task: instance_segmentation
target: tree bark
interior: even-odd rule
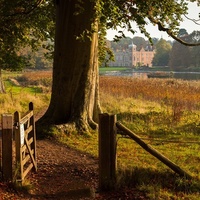
[[[95,1],[85,0],[81,5],[78,0],[59,0],[57,3],[56,24],[55,47],[53,69],[53,79],[51,100],[47,111],[38,123],[41,124],[55,125],[66,124],[71,125],[79,131],[88,131],[88,127],[96,128],[97,124],[94,121],[94,116],[96,116],[100,110],[99,104],[98,83],[98,39],[97,22],[95,16]],[[80,5],[84,10],[77,9],[77,5]],[[82,37],[79,37],[85,33],[87,34]]]

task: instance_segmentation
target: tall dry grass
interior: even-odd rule
[[[190,81],[170,79],[139,79],[127,77],[111,77],[102,76],[100,79],[100,91],[103,102],[103,106],[107,100],[107,111],[113,110],[109,106],[113,107],[115,113],[122,109],[122,107],[130,102],[129,105],[130,109],[128,110],[131,112],[136,112],[139,110],[140,113],[151,110],[155,112],[155,109],[165,109],[166,112],[170,113],[173,122],[180,122],[181,118],[185,112],[191,112],[196,111],[200,109],[200,81]],[[113,99],[111,106],[108,102],[109,97]],[[114,107],[114,102],[116,103]],[[121,104],[118,103],[121,102]]]
[[[144,100],[162,103],[166,105],[174,106],[176,107],[183,106],[188,109],[200,109],[200,81],[189,81],[169,79],[140,79],[125,77],[111,77],[101,76],[100,79],[100,90],[102,93],[109,94],[115,97],[131,98]]]

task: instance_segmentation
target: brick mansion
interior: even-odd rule
[[[133,44],[130,44],[127,49],[121,50],[117,50],[113,52],[115,57],[115,61],[111,61],[108,65],[110,66],[129,67],[136,67],[145,66],[152,67],[152,62],[155,52],[155,50],[151,47],[153,46],[148,45],[144,48],[145,47],[140,47],[140,48]]]

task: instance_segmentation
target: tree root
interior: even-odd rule
[[[69,122],[68,123],[60,124],[57,125],[48,123],[46,122],[50,122],[48,120],[42,121],[38,121],[36,124],[36,134],[38,139],[40,139],[52,137],[56,137],[61,134],[61,135],[63,134],[68,135],[76,133],[79,134],[89,134],[92,130],[96,130],[98,126],[98,124],[91,120],[89,121],[91,122],[87,123],[83,120],[81,119],[78,120]]]

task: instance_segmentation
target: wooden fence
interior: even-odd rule
[[[3,179],[6,181],[11,181],[9,180],[21,182],[23,184],[24,179],[31,170],[37,171],[36,150],[36,140],[35,125],[33,107],[32,101],[29,105],[29,109],[27,113],[21,118],[19,111],[14,113],[14,121],[12,115],[7,115],[3,114],[2,117],[2,171]],[[13,154],[14,151],[14,156]]]
[[[128,136],[136,142],[144,149],[149,153],[158,159],[170,168],[176,173],[186,178],[191,179],[192,177],[178,166],[163,155],[160,153],[150,145],[145,143],[141,138],[134,133],[119,122],[116,121],[116,115],[100,114],[99,117],[99,185],[101,190],[105,190],[114,187],[116,175],[116,137],[117,133]]]

